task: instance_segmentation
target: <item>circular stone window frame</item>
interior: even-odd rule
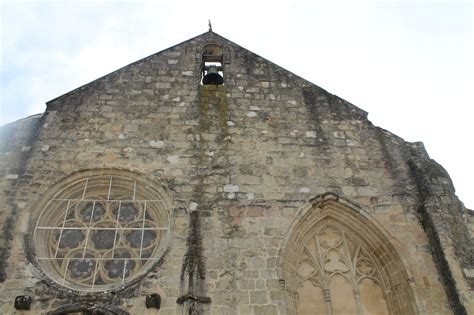
[[[172,238],[172,200],[168,188],[160,182],[149,179],[144,175],[136,172],[123,169],[93,169],[78,171],[62,178],[46,191],[39,199],[39,201],[29,206],[27,210],[30,216],[28,227],[28,233],[25,239],[26,252],[29,259],[32,263],[40,272],[44,281],[48,286],[71,293],[82,295],[96,295],[100,293],[110,293],[114,294],[127,288],[135,284],[145,277],[148,273],[161,263],[170,246]],[[89,178],[100,177],[106,177],[104,176],[126,178],[145,187],[157,197],[156,201],[161,201],[166,215],[167,225],[167,229],[163,229],[160,235],[160,240],[150,260],[144,263],[136,273],[127,278],[122,282],[98,286],[89,290],[81,288],[77,285],[69,285],[63,281],[59,281],[59,273],[53,274],[46,268],[44,263],[39,262],[37,254],[42,251],[46,253],[47,249],[38,250],[36,234],[37,226],[41,219],[44,212],[48,207],[52,201],[65,192],[70,187]],[[48,245],[42,245],[46,248]]]

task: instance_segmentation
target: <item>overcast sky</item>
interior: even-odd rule
[[[46,102],[123,66],[207,31],[207,20],[211,19],[215,32],[339,96],[369,112],[369,119],[376,125],[388,130],[409,141],[423,141],[429,154],[446,168],[453,179],[458,195],[468,208],[474,209],[474,154],[473,108],[474,72],[473,5],[471,1],[314,1],[240,1],[184,1],[171,0],[163,1],[1,1],[1,93],[0,125],[44,111]]]

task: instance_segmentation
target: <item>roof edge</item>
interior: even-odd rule
[[[40,113],[34,114],[21,118],[20,118],[14,121],[12,121],[3,125],[0,125],[0,129],[1,128],[7,127],[6,128],[15,124],[21,123],[27,120],[38,119],[40,119],[44,114],[44,112]]]
[[[336,95],[329,92],[325,89],[310,81],[279,65],[252,51],[226,38],[211,30],[210,30],[203,33],[188,39],[169,47],[147,56],[139,59],[131,63],[117,69],[100,77],[89,82],[46,102],[47,110],[50,104],[62,98],[72,94],[78,91],[85,89],[89,86],[95,82],[120,71],[128,67],[138,63],[150,57],[158,55],[176,47],[208,34],[212,34],[231,44],[241,48],[260,58],[261,58],[270,64],[284,71],[293,76],[298,80],[302,82],[300,84],[313,86],[341,100],[356,110],[360,112],[363,116],[368,117],[368,112],[360,108],[346,100]]]
[[[342,98],[337,95],[333,94],[325,89],[316,84],[281,66],[256,53],[220,35],[216,33],[211,31],[213,34],[218,36],[224,40],[245,50],[264,60],[274,66],[288,73],[293,76],[297,79],[300,80],[303,85],[308,85],[316,87],[324,92],[336,97],[355,109],[355,110],[359,111],[366,117],[368,116],[368,112],[362,109],[348,101]],[[195,37],[195,38],[203,35],[207,33],[209,32],[200,35]]]
[[[158,55],[166,51],[193,40],[206,34],[210,32],[208,31],[199,35],[198,35],[174,45],[137,60],[131,63],[121,67],[100,77],[99,77],[72,90],[61,95],[50,100],[45,103],[47,107],[50,103],[51,103],[59,99],[67,96],[77,91],[82,90],[86,88],[93,83],[106,77],[110,75],[120,71],[128,67],[143,61],[144,60],[153,56]],[[215,33],[213,34],[215,34],[223,38],[223,37]]]

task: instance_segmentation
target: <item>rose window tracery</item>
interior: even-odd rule
[[[158,191],[125,176],[109,175],[102,175],[79,180],[69,185],[50,200],[42,211],[35,229],[34,241],[38,261],[48,275],[57,282],[65,286],[82,291],[94,291],[107,289],[123,284],[137,276],[144,270],[159,259],[163,252],[164,242],[169,229],[169,220],[167,208]]]

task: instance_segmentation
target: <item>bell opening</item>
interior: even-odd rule
[[[224,85],[224,73],[223,50],[219,45],[215,44],[208,44],[203,47],[201,70],[202,75],[200,84],[205,85]]]
[[[205,65],[204,68],[202,80],[202,84],[205,85],[223,85],[224,81],[223,76],[222,66],[221,66],[217,64],[212,64],[208,65]]]

